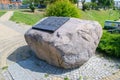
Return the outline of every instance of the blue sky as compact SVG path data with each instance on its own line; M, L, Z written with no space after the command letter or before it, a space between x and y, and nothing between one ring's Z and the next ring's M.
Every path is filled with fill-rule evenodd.
M87 0L85 1L90 2L92 0ZM116 1L120 1L120 0L113 0Z

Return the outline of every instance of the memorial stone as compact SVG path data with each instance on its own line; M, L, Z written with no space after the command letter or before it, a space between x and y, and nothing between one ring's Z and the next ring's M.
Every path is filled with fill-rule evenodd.
M25 37L26 41L33 51L34 51L38 58L39 58L46 61L47 62L52 65L60 67L67 69L79 67L89 60L94 54L99 42L102 35L102 29L101 25L97 22L95 21L85 20L81 20L76 18L58 17L46 17L48 18L44 18L41 20L34 26L25 33Z

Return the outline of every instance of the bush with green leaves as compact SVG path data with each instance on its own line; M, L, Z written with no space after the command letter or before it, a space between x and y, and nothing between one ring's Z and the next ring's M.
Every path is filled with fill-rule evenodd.
M79 18L80 16L80 10L73 4L68 1L70 0L59 0L61 1L56 1L56 2L48 6L46 10L46 16L57 16L60 17L58 16L67 17L74 17Z
M120 57L120 34L112 34L106 31L104 31L104 32L99 45L98 48L98 50L105 52L106 54L111 56Z
M92 6L91 3L92 2L86 2L83 6L85 10L88 9L86 10L90 10Z
M29 7L33 13L35 10L35 8L33 4L31 3Z

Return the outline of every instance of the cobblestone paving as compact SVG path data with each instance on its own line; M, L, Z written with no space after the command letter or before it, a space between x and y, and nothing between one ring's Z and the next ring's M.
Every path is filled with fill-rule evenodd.
M120 70L117 72L112 74L112 75L102 78L102 80L120 80Z
M71 70L67 70L55 67L48 64L47 63L36 58L31 58L24 61L22 61L16 64L12 65L8 68L8 70L11 74L12 75L13 75L14 80L19 80L18 78L22 79L23 80L34 80L32 79L37 80L56 80L56 79L60 80L64 80L64 78L69 78L71 80L79 80L80 76L81 78L82 76L83 80L100 80L107 76L108 76L112 75L118 71L119 71L119 65L120 65L119 61L114 59L114 60L109 58L105 58L98 55L93 56L87 63L86 63L79 68ZM31 78L28 78L24 79L22 78L27 76L31 76ZM22 71L22 74L25 74L25 76L23 75L19 75ZM111 79L109 80L115 80L113 79L109 78ZM106 79L104 80L108 80L110 79ZM21 71L16 71L19 70Z

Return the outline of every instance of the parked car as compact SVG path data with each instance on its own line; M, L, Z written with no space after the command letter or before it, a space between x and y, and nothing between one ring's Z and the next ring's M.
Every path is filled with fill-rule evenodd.
M39 4L38 7L39 8L46 8L46 5Z
M28 9L29 8L29 4L27 4L19 6L20 9Z

